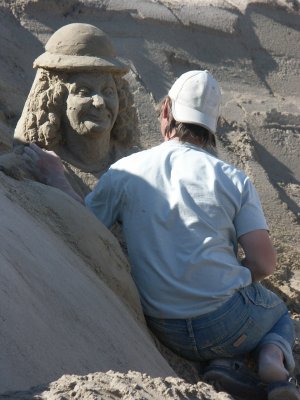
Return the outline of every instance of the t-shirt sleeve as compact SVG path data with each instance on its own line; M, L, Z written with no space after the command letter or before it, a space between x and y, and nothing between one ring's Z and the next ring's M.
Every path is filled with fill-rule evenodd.
M241 206L234 219L234 224L238 238L239 237L244 234L252 231L257 230L263 229L268 230L268 226L263 212L259 196L253 184L248 177L246 177L241 199Z
M109 228L117 221L119 213L120 197L121 195L117 193L116 188L112 180L112 174L111 170L107 170L109 171L102 175L92 192L88 194L85 198L85 205L105 226Z

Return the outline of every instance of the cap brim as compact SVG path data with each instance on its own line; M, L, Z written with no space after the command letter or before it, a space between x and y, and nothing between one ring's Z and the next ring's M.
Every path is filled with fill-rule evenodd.
M217 118L209 117L208 115L180 104L172 100L172 113L175 120L179 122L194 124L199 125L209 130L210 132L215 133L217 125Z
M57 70L83 71L92 70L101 70L113 73L125 74L129 71L129 67L118 60L114 58L102 58L86 56L67 55L59 54L54 54L49 52L45 52L36 59L33 64L33 68L41 68Z

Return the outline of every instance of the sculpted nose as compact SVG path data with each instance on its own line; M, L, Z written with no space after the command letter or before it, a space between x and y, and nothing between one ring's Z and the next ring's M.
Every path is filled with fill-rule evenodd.
M93 104L96 108L99 108L103 106L104 105L104 101L103 97L97 94L92 96Z

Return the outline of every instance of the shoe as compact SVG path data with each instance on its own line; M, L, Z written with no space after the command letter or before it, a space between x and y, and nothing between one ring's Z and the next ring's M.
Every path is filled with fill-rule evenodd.
M300 393L296 382L292 379L288 380L290 381L284 382L276 382L268 385L268 400L300 400Z
M203 377L206 382L212 384L218 392L219 390L225 391L236 398L244 400L268 400L267 386L260 381L258 376L241 362L236 360L226 359L219 360L215 360L205 369Z

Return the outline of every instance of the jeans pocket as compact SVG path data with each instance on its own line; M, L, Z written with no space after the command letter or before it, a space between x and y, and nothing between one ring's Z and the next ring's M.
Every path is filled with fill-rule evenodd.
M211 352L210 357L233 357L242 354L244 354L252 350L258 342L259 340L255 333L256 332L255 325L256 325L252 318L249 317L245 322L241 328L237 331L230 337L225 339L221 342L205 350Z
M242 294L246 301L248 301L247 300L256 305L259 306L266 308L273 308L284 302L277 296L277 295L263 286L262 284L258 283L252 283L252 284L240 290L241 295Z

